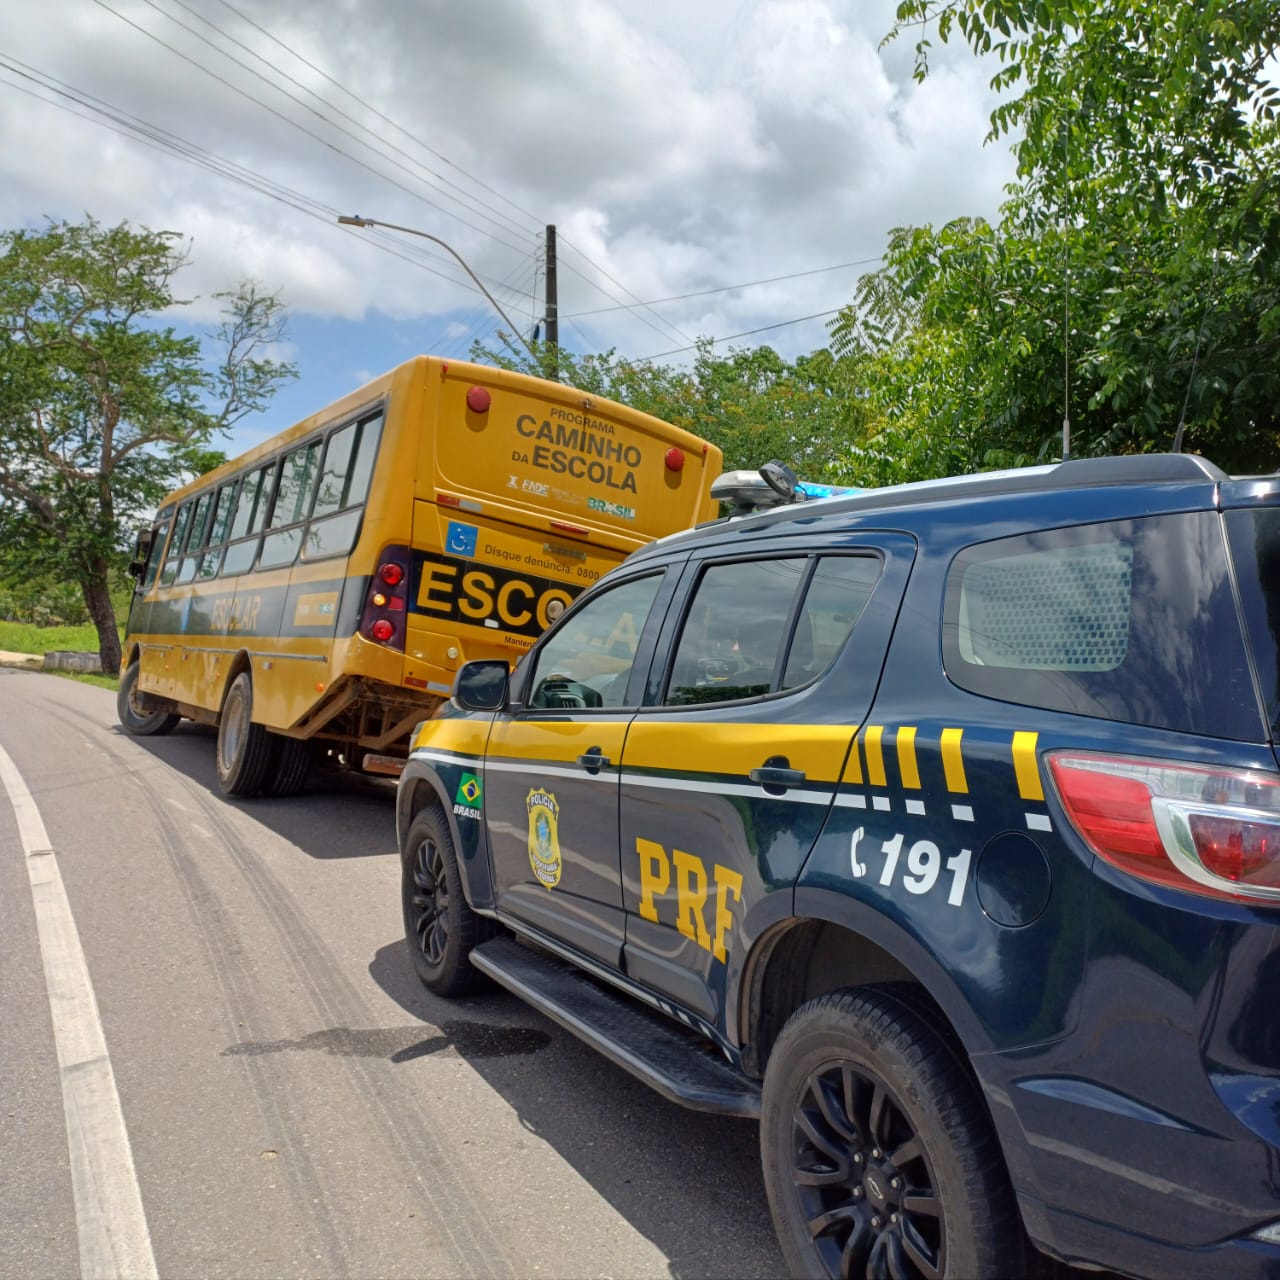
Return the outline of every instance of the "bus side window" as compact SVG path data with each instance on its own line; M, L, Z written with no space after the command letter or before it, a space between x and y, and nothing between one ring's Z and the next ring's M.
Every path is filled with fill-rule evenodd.
M284 456L275 499L258 564L259 568L284 567L294 563L302 541L303 522L307 519L316 487L321 441L314 440Z
M311 523L302 550L303 560L315 560L331 556L348 554L354 544L368 491L381 428L381 413L335 431L327 441Z
M189 501L181 506L176 515L163 570L161 574L161 586L172 585L177 575L179 558L190 521L194 504Z
M145 593L154 583L158 573L171 520L167 519L153 529L151 543L143 577L139 585L139 590Z
M216 576L222 556L223 545L227 539L232 514L235 509L235 501L237 481L233 480L221 487L218 491L210 526L207 548L199 560L198 577L204 579Z
M271 481L274 464L269 464L245 477L236 505L229 536L229 543L222 566L223 576L230 576L249 571L255 561L259 544L259 535L265 523L266 512L271 490Z
M198 497L187 539L187 544L182 562L176 580L178 584L190 583L195 577L196 569L205 541L210 513L214 496L212 492L206 492Z

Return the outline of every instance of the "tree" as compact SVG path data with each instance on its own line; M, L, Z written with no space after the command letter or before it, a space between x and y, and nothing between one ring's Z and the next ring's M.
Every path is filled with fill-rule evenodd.
M43 231L17 230L0 233L0 537L30 577L68 578L78 585L98 636L103 671L118 670L121 651L110 586L125 556L128 526L153 508L167 490L221 458L208 448L213 437L248 413L263 409L283 379L295 376L293 366L271 359L266 349L283 336L285 316L279 298L246 281L235 291L217 295L225 307L212 367L203 360L199 339L179 336L156 317L186 301L176 298L173 284L188 255L178 233L120 225L106 228L89 217L83 223L51 222Z
M915 31L918 77L928 75L929 35L963 38L974 51L1000 60L992 85L1001 93L989 137L1013 139L1020 179L994 228L966 221L894 233L885 270L867 279L835 327L833 348L860 361L870 391L876 466L907 443L909 468L929 474L940 460L972 466L1054 455L1064 410L1071 410L1073 453L1170 448L1185 413L1187 446L1207 451L1229 469L1274 469L1280 448L1280 92L1269 75L1280 39L1280 7L1268 0L903 0L891 37Z

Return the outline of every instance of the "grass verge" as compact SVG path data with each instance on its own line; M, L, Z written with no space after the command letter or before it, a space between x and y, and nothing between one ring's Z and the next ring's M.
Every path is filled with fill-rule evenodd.
M97 632L93 625L41 627L31 624L4 621L0 621L0 650L19 653L41 654L57 650L97 652L100 647Z

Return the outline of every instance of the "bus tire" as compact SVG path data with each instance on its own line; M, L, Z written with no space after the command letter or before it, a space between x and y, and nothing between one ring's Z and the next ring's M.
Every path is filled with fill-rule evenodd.
M135 659L128 666L121 680L117 697L117 710L120 723L133 736L155 736L170 733L181 719L179 715L161 710L148 711L138 703L139 692L137 688L140 670L139 661Z
M274 771L264 789L266 793L275 796L292 796L302 791L308 781L314 758L314 742L309 739L299 739L271 733L276 745L276 755Z
M216 753L218 777L222 791L229 796L247 797L259 794L270 776L275 756L274 736L265 727L252 721L252 679L249 671L243 671L232 683L224 700L219 721Z
M1027 1264L1026 1240L1001 1152L978 1089L945 1040L909 1006L880 990L840 990L805 1003L788 1019L771 1052L764 1079L760 1135L766 1192L789 1275L1024 1276Z
M402 858L402 906L407 940L416 973L426 988L438 996L453 997L470 993L480 987L481 974L469 963L470 951L493 933L491 922L474 914L465 899L448 821L438 808L430 807L417 814L407 830Z

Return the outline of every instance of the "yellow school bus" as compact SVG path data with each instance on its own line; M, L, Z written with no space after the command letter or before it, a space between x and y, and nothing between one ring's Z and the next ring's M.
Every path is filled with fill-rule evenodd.
M449 695L456 670L470 658L517 656L586 587L632 551L659 536L691 526L717 512L708 490L723 461L717 447L658 419L563 385L489 367L419 356L168 496L140 538L133 568L137 581L123 647L118 711L125 729L140 736L168 732L184 717L217 726L217 771L227 795L289 794L303 787L315 756L364 771L398 773L413 727Z

